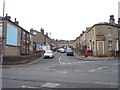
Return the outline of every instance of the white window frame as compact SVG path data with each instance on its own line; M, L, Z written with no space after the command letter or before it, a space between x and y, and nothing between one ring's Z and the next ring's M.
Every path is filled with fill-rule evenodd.
M112 28L108 28L108 36L112 36Z
M112 51L112 46L112 41L109 41L108 41L108 51ZM110 42L111 42L110 44L109 42Z
M3 27L3 23L0 23L0 37L2 37L2 33Z

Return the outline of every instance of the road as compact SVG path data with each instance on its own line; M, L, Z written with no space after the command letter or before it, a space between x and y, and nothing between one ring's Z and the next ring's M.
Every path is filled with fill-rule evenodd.
M2 71L2 78L1 76L3 88L39 88L43 89L56 88L117 88L118 86L118 60L88 60L90 61L84 60L79 60L77 59L73 56L67 56L66 53L56 53L53 59L44 59L37 63L32 65L29 65L25 66L25 65L17 67L7 68L3 68Z

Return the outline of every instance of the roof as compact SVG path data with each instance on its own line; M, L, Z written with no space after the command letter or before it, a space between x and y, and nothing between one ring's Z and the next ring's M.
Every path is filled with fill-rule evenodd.
M114 27L116 27L120 28L120 25L116 24L113 24L105 22L102 22L95 24L91 27L90 28L87 32L89 32L93 27L102 25L106 25Z
M20 28L25 31L29 33L31 32L29 32L23 28L19 25L9 19L5 18L4 19L5 20L6 20ZM4 17L0 17L0 20L3 20L3 18Z

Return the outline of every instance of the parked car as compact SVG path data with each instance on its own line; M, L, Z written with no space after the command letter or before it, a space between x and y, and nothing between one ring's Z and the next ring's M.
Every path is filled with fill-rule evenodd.
M63 48L61 48L60 51L61 53L65 53L65 49Z
M73 50L70 48L69 48L66 50L67 56L74 56Z
M61 50L61 48L60 48L56 51L60 52Z
M54 57L53 52L52 50L47 50L49 51L45 51L44 55L44 59L49 58L53 58Z

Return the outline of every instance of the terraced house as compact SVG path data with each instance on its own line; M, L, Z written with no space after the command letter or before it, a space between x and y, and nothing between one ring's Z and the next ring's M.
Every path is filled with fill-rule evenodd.
M118 52L119 47L118 42L118 31L120 28L120 20L119 20L117 25L115 22L114 15L111 15L109 21L110 22L103 22L95 24L91 27L86 29L86 30L80 37L80 44L81 48L83 46L83 42L84 42L84 46L85 46L90 50L88 51L92 51L93 55L96 56L112 56L114 55L117 50Z
M4 17L4 21L3 22L3 17L0 17L0 21L1 25L0 23L1 31L1 38L3 42L3 55L6 56L19 56L23 54L29 54L33 51L32 50L31 48L33 47L32 44L33 43L32 38L32 34L31 34L20 26L19 27L19 22L15 19L14 23L12 20L11 22L11 17L7 15ZM2 32L2 26L3 24L3 28L4 28Z
M55 48L55 42L54 44L55 40L54 40L49 37L47 31L45 35L44 30L45 29L40 28L42 29L39 31L31 29L30 32L32 35L33 33L33 49L34 53L37 52L38 52L44 48L48 45L50 48L51 50L54 46Z

